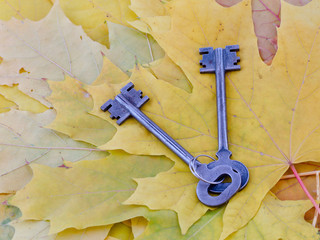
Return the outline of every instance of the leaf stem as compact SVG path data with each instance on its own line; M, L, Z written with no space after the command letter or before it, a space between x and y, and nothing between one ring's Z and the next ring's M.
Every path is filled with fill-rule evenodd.
M317 191L317 199L319 202L320 198L320 183L319 176L319 172L317 172L316 175ZM315 227L316 227L318 216L319 215L317 211L315 209L313 221L312 225Z
M298 182L314 206L317 212L320 214L320 210L319 206L315 201L307 189L299 175L294 165L295 164L290 164L290 167Z
M300 176L309 176L319 174L320 172L319 170L315 171L312 171L300 173L297 174ZM287 174L289 175L285 175L281 177L281 180L293 178L297 177L293 174Z
M154 59L151 46L150 41L148 37L148 36L147 32L145 35L147 40L149 51L151 59L151 63L152 61L153 63Z

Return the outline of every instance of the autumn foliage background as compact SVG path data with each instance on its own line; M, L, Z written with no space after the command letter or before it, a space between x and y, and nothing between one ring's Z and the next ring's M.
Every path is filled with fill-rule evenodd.
M58 1L38 0L2 0L0 4L0 139L0 239L93 239L97 240L134 239L215 239L220 240L257 239L318 239L318 221L320 193L320 131L320 113L319 106L320 72L320 1L290 0L228 0L62 0ZM214 74L199 75L199 47L221 47L240 44L241 71L226 73L228 131L232 158L243 162L250 170L250 181L247 187L237 194L225 205L218 208L209 208L198 201L195 191L198 181L183 162L132 118L119 126L99 109L102 104L119 93L120 88L130 81L151 100L141 109L193 155L204 154L215 156L217 149L217 131Z

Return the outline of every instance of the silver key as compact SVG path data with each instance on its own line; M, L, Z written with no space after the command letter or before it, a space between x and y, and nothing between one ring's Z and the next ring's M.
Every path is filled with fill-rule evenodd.
M199 53L204 56L200 62L201 68L199 73L215 73L216 83L217 114L218 121L218 150L216 154L218 160L213 162L208 165L209 168L213 168L219 165L229 165L237 172L241 175L241 185L240 189L242 189L247 185L249 178L249 172L246 166L242 163L238 161L232 160L230 158L232 154L228 147L227 125L226 104L225 75L225 71L240 70L240 66L236 64L241 59L235 54L239 49L239 45L230 45L225 47L225 49L219 48L214 49L211 47L199 49ZM222 184L211 186L207 184L206 187L209 187L211 192L219 193L225 189L229 183L220 183ZM205 187L205 184L201 184L202 187Z

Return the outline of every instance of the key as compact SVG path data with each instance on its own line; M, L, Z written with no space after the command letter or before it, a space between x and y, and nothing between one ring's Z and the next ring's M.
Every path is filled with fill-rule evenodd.
M143 105L150 99L146 96L142 97L142 93L141 90L135 90L133 83L130 82L120 90L121 93L116 96L114 100L110 99L100 107L102 111L109 111L111 119L117 119L117 124L120 125L127 119L132 116L148 130L153 134L188 165L195 159L192 155L173 139L150 119L139 109ZM229 176L232 180L231 184L225 187L225 190L221 191L220 195L214 197L209 194L207 189L203 190L197 190L197 195L200 201L209 206L218 206L226 202L239 190L241 182L240 174L236 173L230 165L219 165L219 166L209 169L202 168L199 174L204 174L205 179L212 183L220 183L216 180L224 176ZM206 165L199 162L195 162L195 168L199 165L203 166ZM211 197L208 201L207 194Z
M220 165L229 165L237 172L241 175L241 185L240 190L244 188L247 184L249 179L249 172L246 166L242 163L238 161L232 160L230 158L232 154L228 147L227 125L226 110L226 102L225 79L225 71L240 70L240 66L236 63L241 59L235 54L239 49L239 45L230 45L225 47L225 49L219 48L214 49L211 47L199 49L199 53L204 56L200 62L201 68L199 73L215 73L216 83L217 114L218 121L218 151L216 154L218 160L211 163L207 166L210 169ZM209 187L210 192L220 193L231 183L221 183L217 185L210 185L202 183L201 188ZM197 167L194 171L198 171Z

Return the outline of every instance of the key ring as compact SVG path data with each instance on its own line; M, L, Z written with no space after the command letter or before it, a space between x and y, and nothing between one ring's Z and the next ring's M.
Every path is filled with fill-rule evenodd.
M199 155L198 155L192 159L189 163L189 168L192 174L196 177L202 181L207 183L210 184L217 184L221 183L224 179L223 179L220 181L209 181L200 176L195 169L196 169L195 165L196 161L198 161L197 159L200 157L207 157L213 160L213 161L217 161L217 160L210 156L205 154L201 154Z

